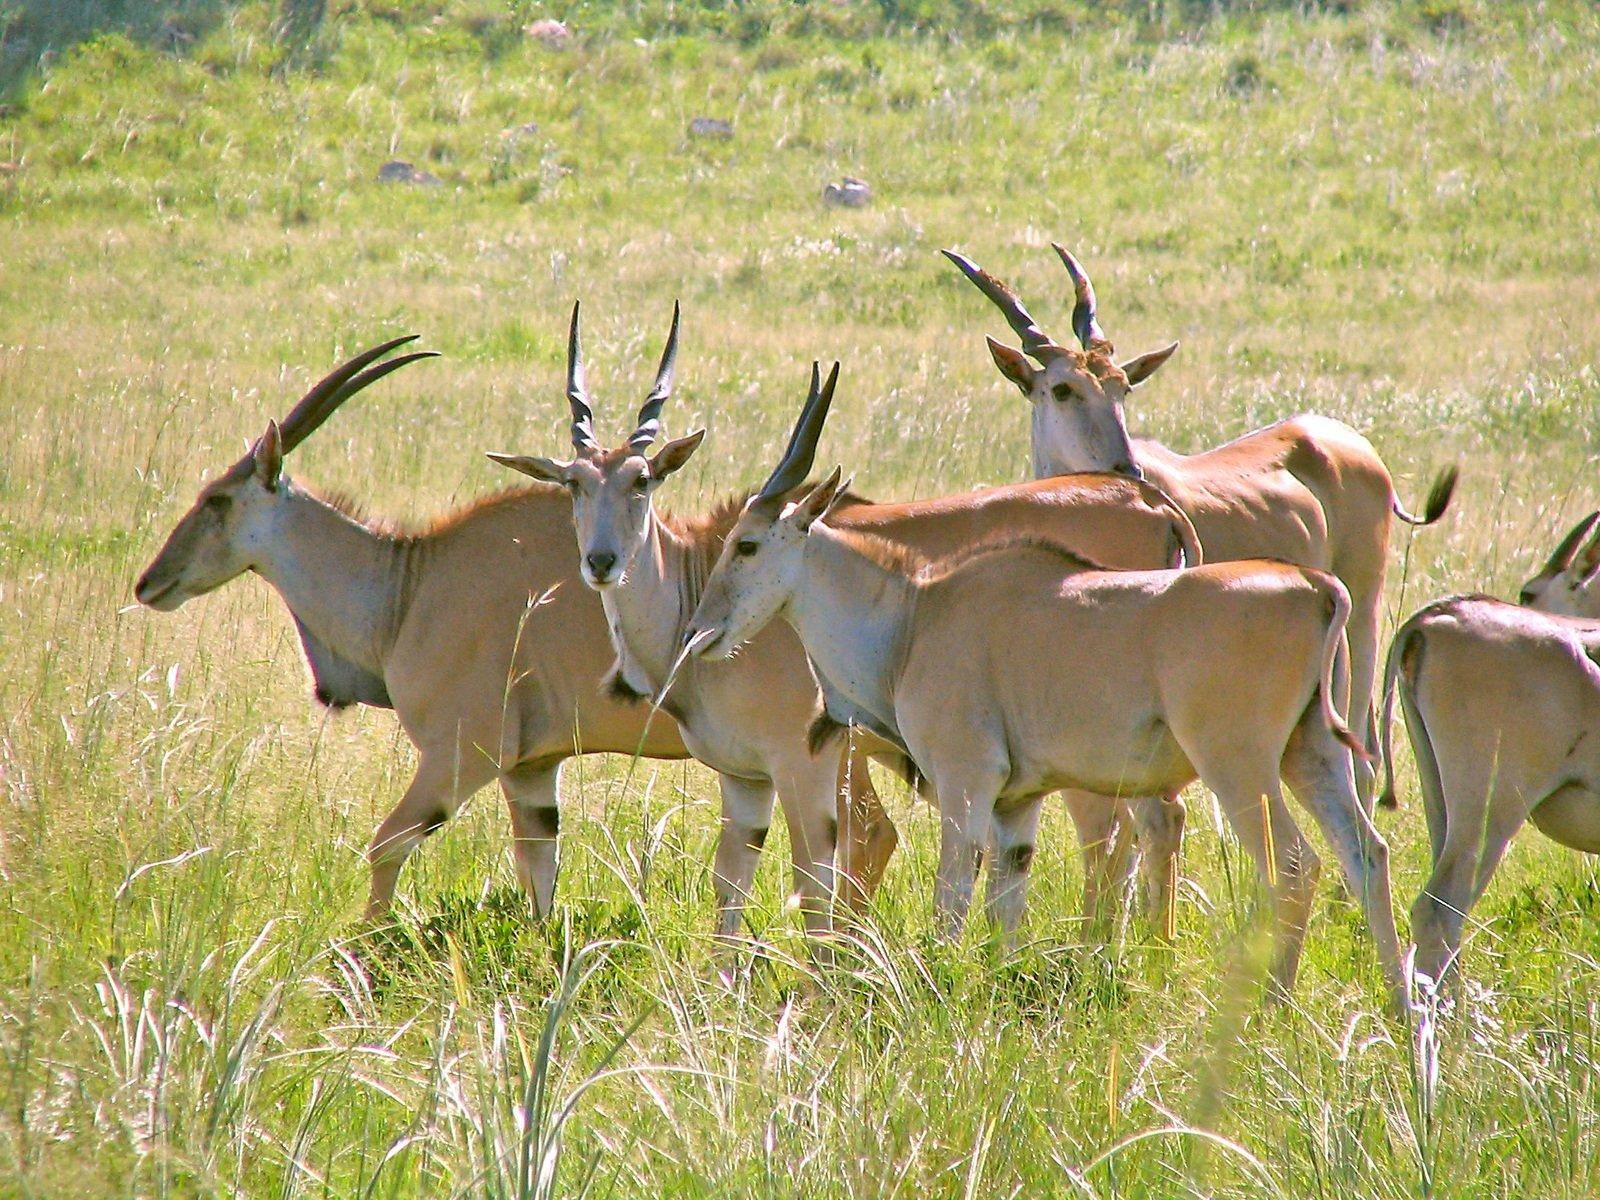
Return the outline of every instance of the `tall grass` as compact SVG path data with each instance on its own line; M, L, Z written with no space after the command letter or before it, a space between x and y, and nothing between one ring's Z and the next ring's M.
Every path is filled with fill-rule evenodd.
M879 496L931 495L1025 473L1026 415L982 350L998 320L935 253L954 244L1015 283L1048 328L1065 324L1066 282L1045 243L1068 241L1094 272L1108 329L1128 354L1180 337L1183 349L1131 403L1134 426L1196 448L1297 410L1330 412L1368 431L1413 504L1436 467L1459 458L1466 474L1452 518L1396 550L1390 616L1450 590L1512 591L1568 520L1595 504L1598 67L1592 8L1475 4L997 6L576 6L564 52L523 38L537 5L336 3L292 50L274 3L210 6L172 46L132 19L76 23L27 67L0 127L0 567L0 1194L26 1196L1017 1195L1583 1197L1598 1192L1595 868L1526 833L1475 916L1462 1009L1419 1049L1378 1016L1382 996L1358 912L1331 890L1319 901L1295 1004L1262 1012L1255 987L1264 949L1251 877L1204 794L1192 795L1176 946L1149 946L1137 921L1113 951L1085 949L1075 925L1078 852L1060 812L1044 821L1026 946L1006 956L977 929L957 947L930 938L934 819L905 797L892 800L904 845L858 943L826 974L814 970L784 895L786 846L775 837L752 904L748 970L722 983L709 944L715 788L699 766L585 760L568 769L560 902L546 926L527 921L488 795L412 858L391 929L358 928L365 840L408 781L413 754L389 714L315 711L291 626L259 581L242 580L170 617L129 609L131 583L195 488L338 356L392 332L417 330L449 357L396 376L339 415L290 460L295 476L411 520L504 484L482 449L560 450L564 312L583 296L600 421L618 429L642 396L673 297L685 300L685 343L671 429L708 424L711 441L674 486L686 509L761 478L787 430L812 357L843 359L843 387L824 450ZM1428 857L1408 773L1401 813L1386 820L1401 903L1417 891ZM824 210L821 183L849 171L873 182L874 207ZM435 173L442 189L378 184L376 167L399 156ZM702 113L733 120L733 140L701 143L685 130ZM0 7L7 45L46 10Z

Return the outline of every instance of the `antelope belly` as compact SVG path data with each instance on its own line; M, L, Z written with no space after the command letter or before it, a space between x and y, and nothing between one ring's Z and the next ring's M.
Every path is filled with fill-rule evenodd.
M1150 715L1132 720L1098 724L1097 729L1075 731L1033 751L1013 747L1013 774L1006 790L1008 794L1034 794L1066 788L1076 788L1110 796L1138 796L1160 794L1180 788L1195 778L1193 769L1164 721Z

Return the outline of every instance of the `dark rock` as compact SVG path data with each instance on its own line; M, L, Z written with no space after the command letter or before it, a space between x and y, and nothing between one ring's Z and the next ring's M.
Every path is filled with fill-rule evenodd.
M442 180L430 173L402 160L393 160L383 164L378 170L377 177L380 182L408 184L417 186L436 187L444 186Z

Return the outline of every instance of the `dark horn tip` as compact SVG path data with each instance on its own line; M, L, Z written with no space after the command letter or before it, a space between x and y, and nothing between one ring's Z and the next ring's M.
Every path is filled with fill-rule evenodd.
M965 275L970 279L976 279L983 274L982 269L970 258L956 251L948 249L944 249L940 252Z
M377 349L380 354L387 354L400 347L416 341L422 336L419 332L406 335L398 336L381 343Z
M1081 264L1072 253L1059 243L1051 242L1052 248L1058 255L1066 268L1075 280L1079 280L1085 275Z

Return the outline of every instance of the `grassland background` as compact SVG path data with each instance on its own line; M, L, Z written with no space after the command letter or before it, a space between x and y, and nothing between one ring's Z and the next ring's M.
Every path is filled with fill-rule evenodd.
M337 357L402 330L449 356L406 371L339 414L290 464L299 480L364 496L376 514L419 519L506 483L482 449L559 450L565 311L583 297L602 425L616 431L643 392L674 296L687 314L673 431L707 423L711 441L672 490L685 508L756 480L771 462L815 356L844 360L843 391L824 446L874 495L927 496L1026 473L1026 412L983 353L998 319L935 253L954 244L1015 282L1047 325L1063 328L1067 294L1047 241L1070 243L1094 271L1108 328L1126 353L1181 338L1182 350L1131 406L1135 426L1197 448L1298 410L1326 411L1368 431L1410 499L1447 460L1466 471L1456 511L1393 574L1390 613L1456 589L1510 593L1565 524L1597 502L1600 18L1584 4L667 4L539 6L431 2L114 4L0 4L0 584L0 1195L601 1195L1590 1196L1600 1190L1595 865L1525 835L1481 907L1469 965L1480 983L1440 1042L1436 1076L1378 1018L1377 974L1355 910L1324 886L1295 1007L1254 1012L1253 890L1203 796L1194 797L1176 950L1077 948L1078 849L1060 812L1045 819L1027 949L1001 965L979 936L954 949L929 942L933 820L899 797L903 837L860 968L807 984L775 838L752 913L773 958L728 992L707 966L714 784L700 767L589 759L569 770L559 915L541 930L522 916L497 799L486 792L408 865L396 942L369 984L345 954L365 887L360 848L409 777L410 747L384 712L327 719L314 708L287 614L259 581L241 581L168 617L129 609L131 583L195 488ZM1402 909L1418 889L1428 854L1408 764L1400 814L1386 817ZM845 172L868 177L878 199L860 212L821 208L820 185ZM440 176L440 189L380 186L377 165L398 156ZM553 53L519 32L551 12L572 18L573 45ZM732 119L730 142L687 138L694 115Z

